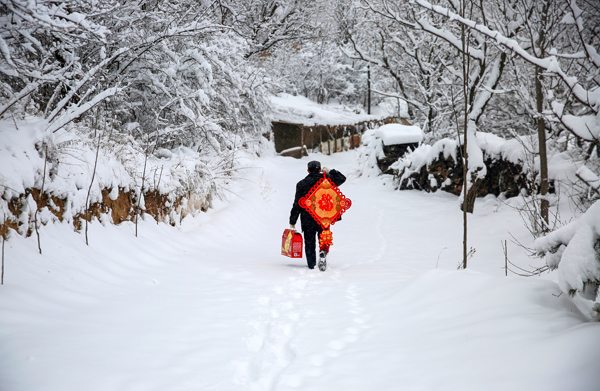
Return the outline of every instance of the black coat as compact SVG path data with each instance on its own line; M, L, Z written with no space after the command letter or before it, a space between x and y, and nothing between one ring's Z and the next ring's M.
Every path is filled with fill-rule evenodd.
M314 220L310 213L300 206L298 202L302 197L306 196L311 189L324 175L320 172L316 173L310 173L302 180L297 183L294 202L290 214L290 220L289 218L290 225L295 225L300 215L301 226L303 231L311 230L316 231L319 227L319 223ZM345 182L346 178L343 174L333 168L326 176L337 186L339 186Z

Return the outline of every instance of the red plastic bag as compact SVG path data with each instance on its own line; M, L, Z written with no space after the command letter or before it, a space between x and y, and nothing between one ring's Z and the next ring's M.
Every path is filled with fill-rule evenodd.
M282 243L281 254L288 257L293 258L302 258L303 240L302 235L294 230L289 229L285 229L282 238Z

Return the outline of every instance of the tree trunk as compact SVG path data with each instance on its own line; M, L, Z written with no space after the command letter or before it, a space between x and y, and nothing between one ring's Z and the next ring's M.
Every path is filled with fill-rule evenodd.
M467 189L467 192L461 205L461 211L468 213L474 213L474 208L475 202L480 185L483 183L483 179L479 178L475 178L471 183L473 184Z
M546 143L545 122L542 114L543 108L543 92L540 78L541 76L539 67L536 67L536 78L535 82L536 96L536 101L538 116L537 122L540 168L540 192L541 198L540 212L542 220L542 232L548 232L548 226L549 203L545 196L547 195L549 187L548 174L547 152Z
M367 77L367 83L368 103L367 101L368 112L369 116L371 113L371 81L370 64L368 64Z

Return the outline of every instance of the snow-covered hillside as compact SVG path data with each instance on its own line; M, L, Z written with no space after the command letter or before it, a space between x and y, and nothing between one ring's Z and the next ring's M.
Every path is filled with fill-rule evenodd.
M315 155L299 160L275 156L244 160L244 176L225 202L217 201L209 212L187 217L177 228L148 219L139 225L137 239L130 221L117 226L91 223L89 234L90 245L66 223L40 227L43 255L38 254L36 239L13 235L5 245L5 284L0 287L0 391L209 390L458 390L595 391L600 383L600 323L589 321L589 304L561 293L553 274L529 278L504 275L504 256L500 242L513 236L525 243L532 243L516 211L492 197L480 199L470 220L470 243L476 251L466 271L456 271L462 252L462 216L454 196L440 192L394 191L388 177L358 177L357 151L326 156ZM341 189L354 205L332 229L334 241L326 273L307 269L304 260L294 260L280 256L281 233L287 225L296 182L305 175L307 160L320 159L324 166L338 169L349 177ZM512 262L524 268L542 266L544 261L528 259L519 248L509 242L508 255Z

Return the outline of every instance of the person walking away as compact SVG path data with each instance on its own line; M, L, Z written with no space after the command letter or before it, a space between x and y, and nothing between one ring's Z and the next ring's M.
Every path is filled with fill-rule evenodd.
M295 225L300 216L301 227L304 237L305 250L307 263L310 269L314 269L316 262L316 238L323 230L319 223L303 208L299 205L299 201L302 197L306 196L315 184L323 177L323 172L338 187L346 181L346 177L340 172L334 169L329 170L325 166L322 170L320 161L310 161L308 164L308 175L303 179L297 183L294 202L290 214L289 222L291 230L295 230ZM326 251L321 251L320 256L320 260L323 264L323 271L325 266Z

